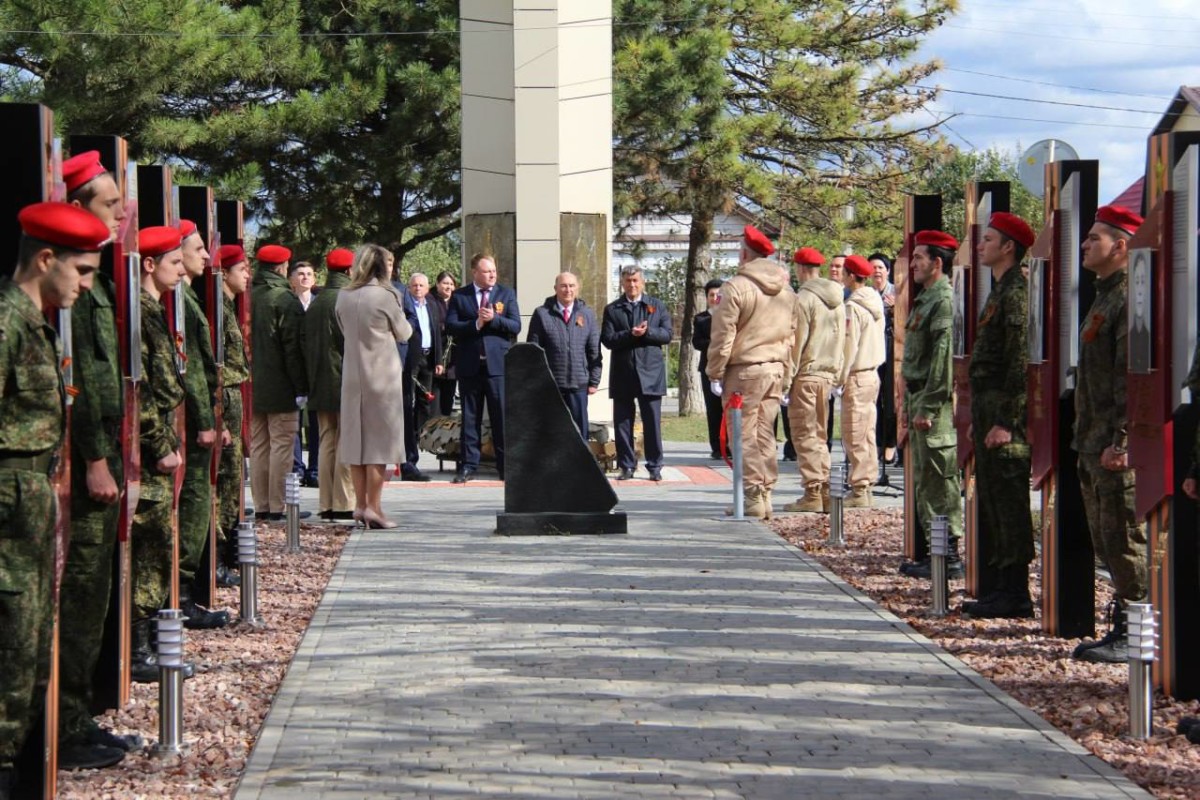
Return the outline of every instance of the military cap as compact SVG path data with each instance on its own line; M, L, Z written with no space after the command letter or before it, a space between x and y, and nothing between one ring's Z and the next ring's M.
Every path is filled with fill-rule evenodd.
M335 270L347 270L352 266L354 255L351 250L344 248L336 248L328 253L326 257L326 265L328 269Z
M185 219L181 219L178 225L178 228L181 234L181 238L185 239L198 231L198 227L195 222Z
M863 257L859 255L850 255L845 258L844 267L857 277L865 278L873 275L874 269L872 265Z
M241 245L233 244L219 246L217 253L216 262L221 269L227 268L246 260L245 252Z
M810 247L802 247L796 251L793 257L793 262L798 265L805 266L819 266L824 263L825 258L817 249Z
M292 255L292 251L285 247L279 245L269 244L259 248L256 254L257 261L266 264L282 264L289 261Z
M915 237L915 245L932 246L952 250L957 250L959 244L957 240L949 234L942 231L934 230L925 230L917 233Z
M762 256L769 256L775 252L774 246L766 236L754 226L750 225L745 225L743 232L743 243L750 249Z
M178 228L171 226L155 226L139 229L139 252L142 257L158 257L174 250L180 249L183 238Z
M989 219L988 226L1013 240L1024 248L1029 248L1034 242L1036 237L1029 225L1022 218L1007 212L994 212Z
M67 193L70 194L97 176L107 171L101 162L101 155L98 149L81 153L64 161L61 168L63 179L66 185Z
M59 202L43 202L25 206L18 214L18 221L25 235L42 242L83 252L98 252L109 243L111 236L109 228L100 219L90 212L71 204Z
M1144 221L1143 217L1122 206L1110 205L1098 208L1094 220L1111 226L1130 234L1135 234Z

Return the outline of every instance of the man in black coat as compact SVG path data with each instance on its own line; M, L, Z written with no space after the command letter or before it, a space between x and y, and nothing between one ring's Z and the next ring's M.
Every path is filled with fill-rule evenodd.
M604 309L601 342L613 352L609 391L613 401L619 474L618 480L632 479L637 465L633 433L635 400L642 419L646 466L651 480L660 481L663 456L661 429L661 398L666 392L666 372L663 346L668 345L673 335L670 315L661 300L644 295L644 276L639 266L622 268L621 277L623 296L608 304Z
M405 462L400 465L402 481L426 482L431 479L417 468L419 456L419 434L434 409L441 407L437 394L439 388L433 377L442 375L442 332L443 324L441 303L430 301L428 276L418 272L410 276L402 302L406 317L412 326L413 333L403 356L403 371Z
M555 278L555 296L547 298L543 306L535 310L531 318L527 341L541 346L545 352L554 380L585 442L588 440L588 398L597 391L601 377L603 360L600 348L600 329L594 314L584 301L577 298L579 282L577 276L570 272L563 272Z
M699 380L704 394L710 449L710 458L720 460L723 456L720 440L720 432L723 414L722 398L712 392L710 382L705 373L707 365L707 352L711 338L712 313L720 301L723 282L719 279L711 279L705 285L705 289L707 305L706 310L695 315L693 322L692 344L699 352Z
M492 256L477 253L471 260L472 282L451 294L445 329L454 340L455 371L459 381L462 406L462 461L453 483L464 483L472 479L478 468L482 433L482 407L486 399L498 472L503 481L504 473L504 360L511 343L520 332L521 323L516 294L512 289L497 283L496 263Z

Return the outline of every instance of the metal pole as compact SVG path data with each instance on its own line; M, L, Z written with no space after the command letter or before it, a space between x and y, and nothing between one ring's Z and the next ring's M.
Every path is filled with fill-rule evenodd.
M258 626L262 622L257 609L257 541L256 532L251 522L241 522L238 527L238 555L241 572L240 598L241 602L241 621Z
M155 755L162 756L182 754L186 748L182 736L183 710L183 681L184 623L182 611L175 609L164 609L159 612L157 623L157 660L160 671L159 682L159 740L153 750Z
M733 475L732 479L733 487L733 520L745 520L744 507L742 432L742 410L740 402L730 403L728 414L730 435L728 445L732 453Z
M846 493L845 481L846 477L844 464L838 463L831 466L830 483L830 498L831 502L830 515L830 529L828 544L835 546L845 546L844 527L844 500Z
M285 502L287 541L286 552L291 553L301 552L299 524L300 478L299 474L292 472L285 476Z
M1130 737L1143 741L1151 736L1153 703L1152 666L1155 659L1157 628L1153 606L1149 603L1129 603L1126 610L1127 628L1127 654L1129 669L1128 689L1129 695Z
M949 554L949 529L948 518L942 514L933 518L931 525L930 550L931 561L932 615L940 617L946 616L949 610L948 599L948 581L947 558Z

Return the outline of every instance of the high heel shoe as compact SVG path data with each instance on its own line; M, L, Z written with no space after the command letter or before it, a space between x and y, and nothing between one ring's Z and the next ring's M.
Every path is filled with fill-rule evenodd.
M398 524L385 518L376 517L373 515L368 516L365 512L362 517L364 526L368 529L372 530L385 529L393 529L399 526Z
M355 523L355 527L365 527L364 510L356 509L352 512L352 518Z

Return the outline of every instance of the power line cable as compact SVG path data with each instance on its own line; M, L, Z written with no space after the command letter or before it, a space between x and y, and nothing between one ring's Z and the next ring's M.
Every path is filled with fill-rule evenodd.
M1164 113L1160 111L1113 107L1063 101L1045 100L1006 95L1001 95L940 87L934 87L912 84L914 88L926 90L1003 100L1054 105L1089 109L1148 114L1160 116Z
M1147 131L1147 126L1089 122L1070 120L1053 120L978 113L974 112L952 110L950 111L940 111L939 113L962 116L1005 120L1061 125L1070 125L1109 128L1117 128Z
M1059 41L1068 41L1083 42L1091 44L1108 44L1135 47L1148 47L1195 50L1196 44L1173 44L1161 42L1132 42L1076 37L1065 37L1058 34L1042 34L1030 32L1026 29L1017 30L1013 29L1001 30L945 23L942 27L963 30L992 33L1011 36L1016 35L1023 37L1050 38Z
M1155 99L1161 101L1163 96L1149 94L1125 92L1117 90L1089 87L1077 86L1008 75L1002 75L975 70L949 67L943 67L941 71L973 75L1017 82L1083 91L1121 95L1125 96Z
M1182 21L1200 21L1200 17L1164 15L1154 15L1138 13L1125 13L1109 11L1099 11L1089 8L1086 12L1088 16L1175 20ZM1052 7L1021 4L1021 10L1041 11L1047 13L1071 16L1078 19L1081 13L1079 7ZM1009 11L1013 10L1013 3L994 3L983 0L972 0L972 6L981 6L999 8Z

